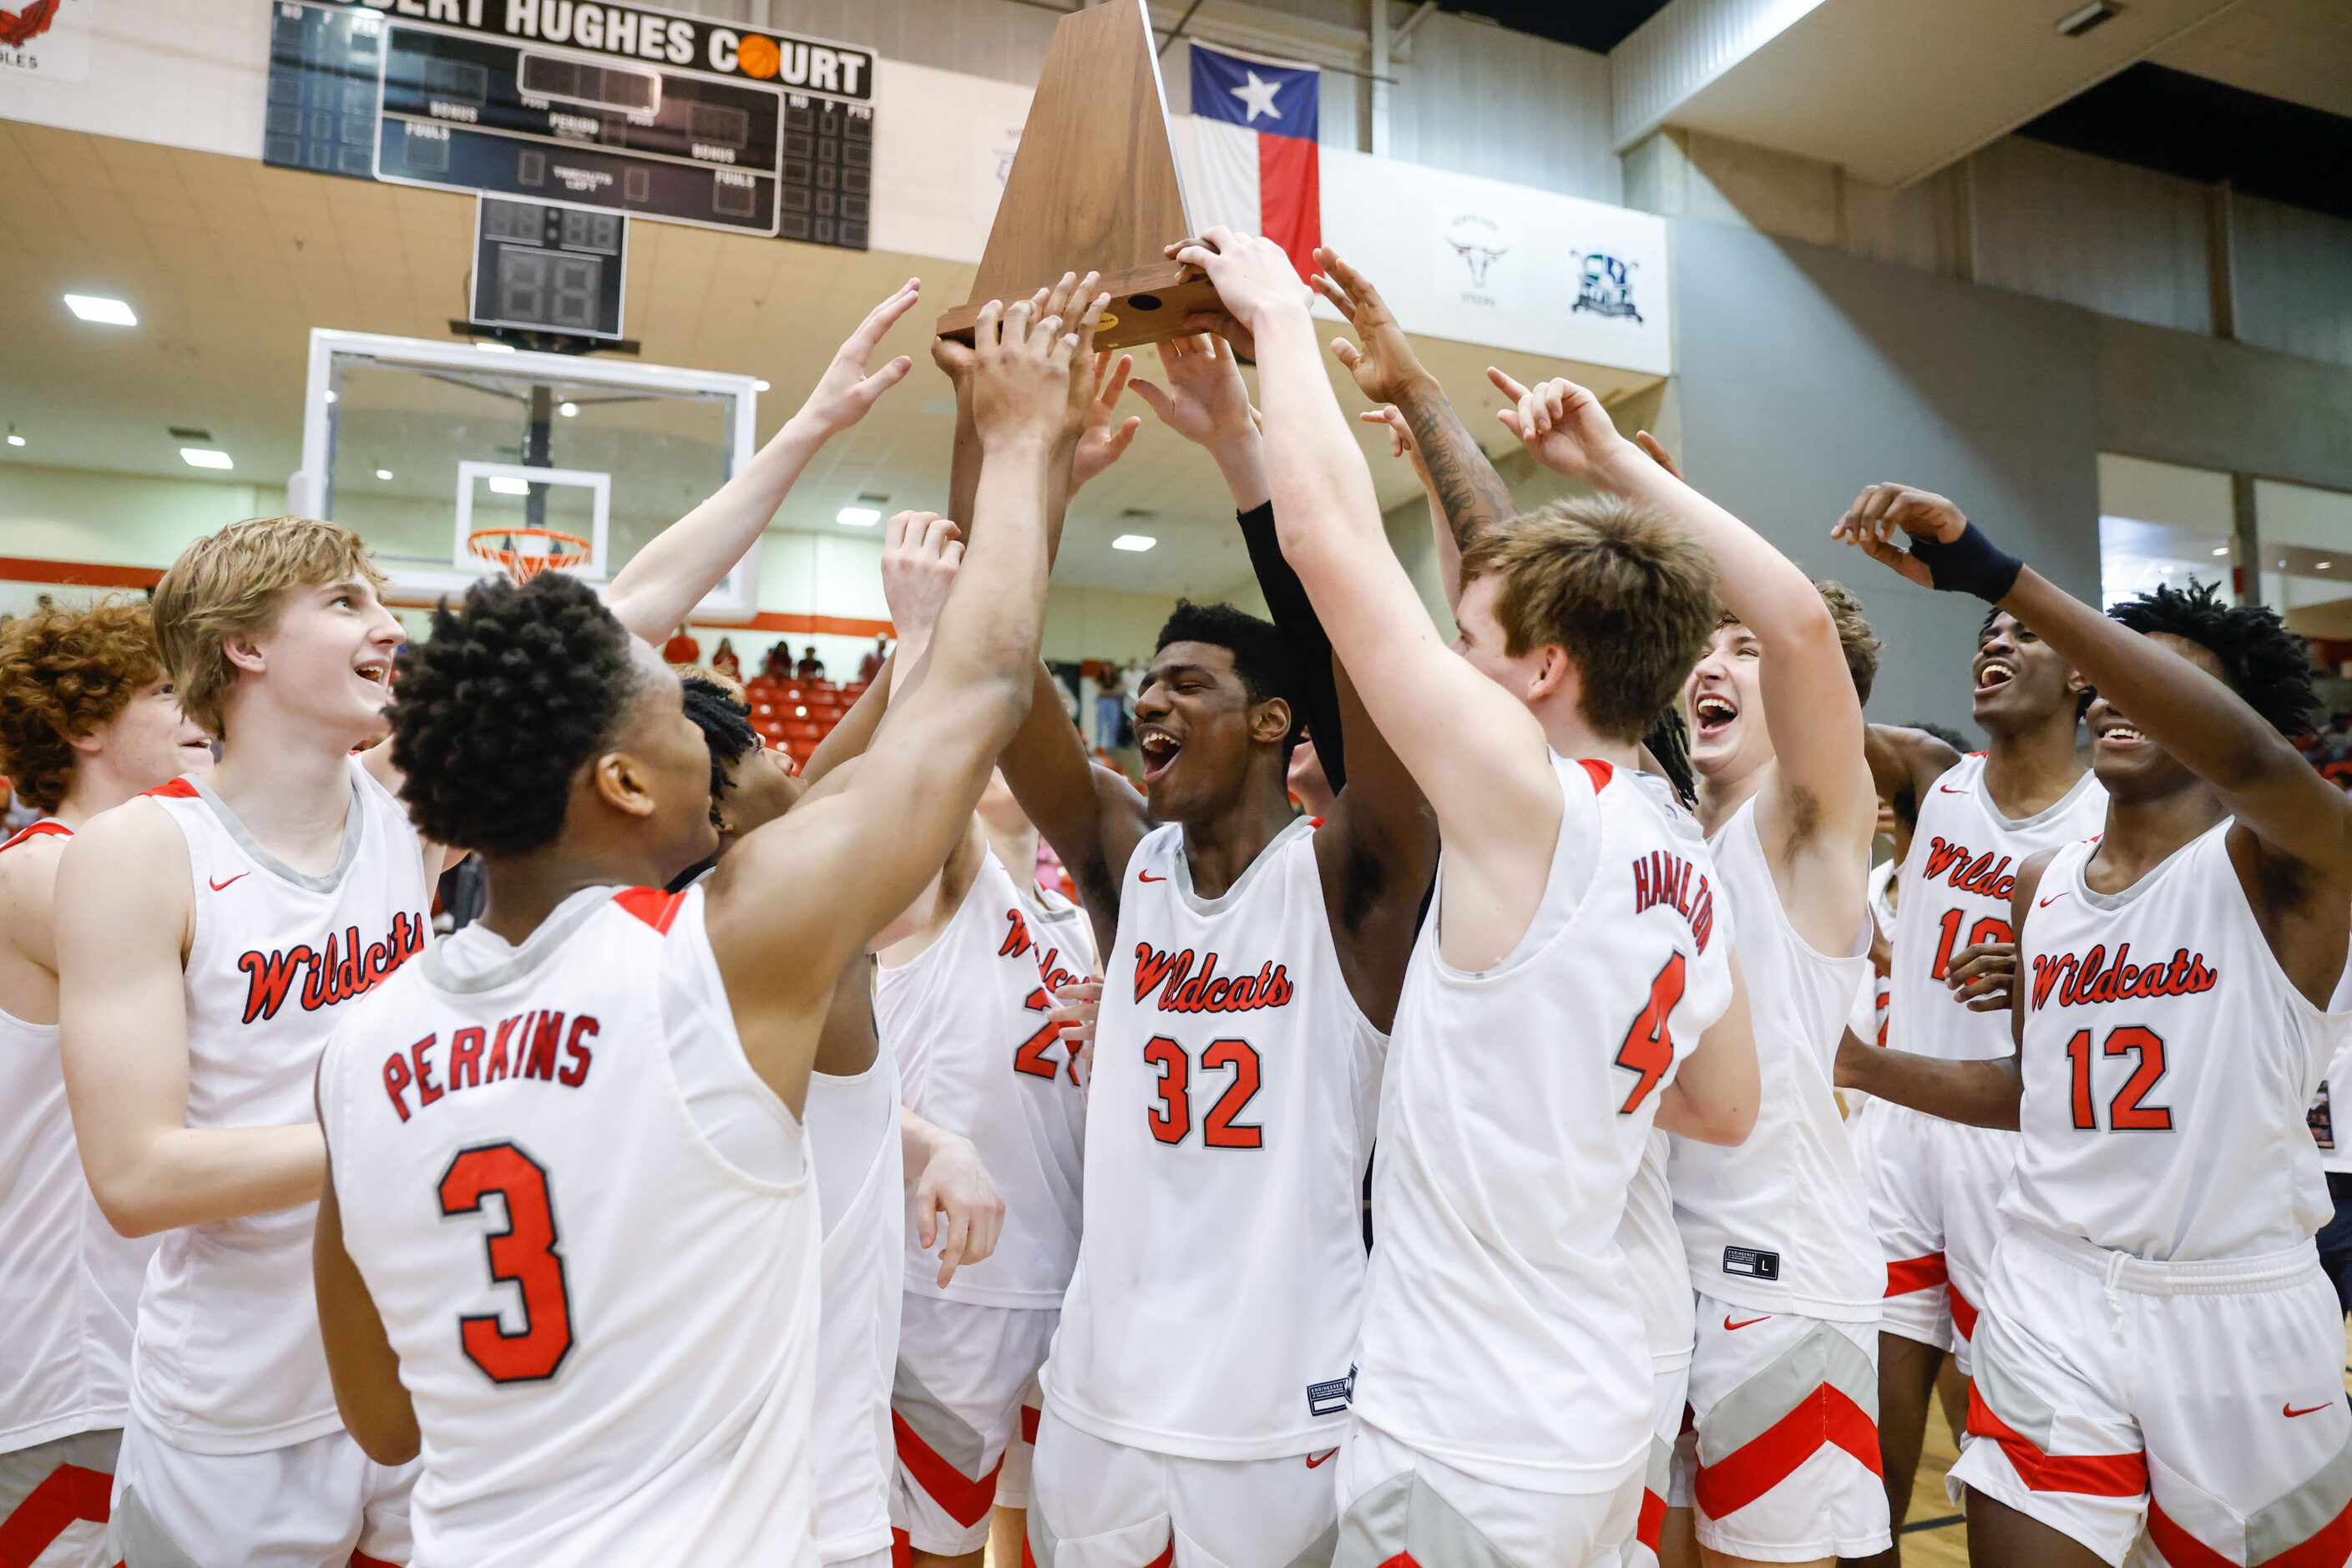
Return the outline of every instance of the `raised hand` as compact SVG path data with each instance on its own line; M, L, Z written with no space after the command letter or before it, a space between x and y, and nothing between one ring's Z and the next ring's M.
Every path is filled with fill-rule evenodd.
M1360 412L1359 417L1362 422L1385 426L1390 437L1391 457L1404 457L1410 459L1415 473L1426 490L1433 488L1428 468L1408 422L1400 409L1393 404L1385 404L1378 408Z
M1939 495L1897 483L1881 483L1866 488L1832 531L1832 538L1862 549L1866 555L1923 586L1932 586L1929 568L1895 538L1897 533L1945 544L1958 539L1968 525L1966 517L1951 500Z
M1589 390L1563 378L1551 378L1530 389L1491 365L1486 374L1496 387L1515 401L1516 406L1498 411L1498 419L1525 444L1532 456L1552 470L1609 490L1615 489L1606 476L1611 465L1636 448L1618 433L1598 397Z
M869 375L864 367L887 332L917 303L919 296L919 279L912 279L873 309L835 353L796 416L827 437L855 425L883 394L907 376L912 363L908 356L898 355Z
M1048 1020L1059 1026L1058 1034L1064 1043L1073 1065L1073 1076L1084 1089L1090 1085L1094 1043L1104 984L1099 978L1090 977L1066 983L1054 994L1055 1005L1048 1011Z
M1359 335L1360 345L1340 339L1332 340L1331 352L1352 374L1360 389L1376 403L1401 404L1419 387L1434 384L1392 312L1373 285L1336 253L1326 247L1315 250L1315 258L1323 270L1313 280L1313 288L1341 312Z
M1157 347L1167 387L1139 377L1132 387L1162 424L1192 443L1211 447L1255 436L1257 427L1233 350L1213 335L1165 339Z
M1286 253L1276 243L1262 237L1238 234L1220 225L1174 247L1173 259L1200 268L1207 274L1227 310L1252 337L1263 333L1265 322L1276 314L1293 311L1305 316L1308 295Z
M1129 446L1142 425L1140 416L1130 416L1123 421L1116 421L1116 405L1128 385L1133 364L1132 356L1102 352L1094 356L1090 380L1092 391L1085 409L1085 419L1073 457L1071 489L1081 487L1113 464Z
M961 562L964 548L959 525L930 511L906 510L894 515L886 525L881 570L886 603L901 647L927 643Z
M1023 299L1007 307L993 300L982 308L971 348L947 344L957 352L948 356L951 363L964 363L975 429L984 447L1031 438L1049 446L1059 442L1070 397L1070 371L1080 336L1066 330L1062 316L1041 313L1035 301Z

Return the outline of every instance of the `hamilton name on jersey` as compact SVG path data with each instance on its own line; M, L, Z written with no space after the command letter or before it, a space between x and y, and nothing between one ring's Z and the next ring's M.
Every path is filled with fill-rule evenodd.
M1234 977L1217 973L1221 955L1212 950L1202 962L1191 947L1171 952L1139 942L1135 952L1134 996L1139 1005L1156 988L1160 994L1152 1005L1160 1012L1185 1014L1244 1012L1285 1006L1294 999L1295 988L1284 963L1267 961L1254 973Z
M389 934L380 941L363 942L356 924L328 934L318 947L307 942L271 952L249 950L239 956L236 968L247 976L247 991L242 1018L246 1024L274 1018L292 992L295 975L305 971L299 1003L306 1012L330 1007L368 991L424 949L425 926L422 917L404 911L394 914Z
M415 1110L423 1111L448 1095L506 1079L538 1079L573 1089L584 1083L593 1063L591 1043L602 1029L598 1019L593 1016L535 1008L500 1020L493 1029L470 1025L450 1032L446 1057L440 1055L441 1036L436 1031L385 1057L381 1068L382 1083L400 1121L406 1123Z
M1946 879L1956 889L2000 900L2011 899L2014 884L2011 855L1972 854L1968 846L1936 836L1931 841L1922 873L1924 880Z
M1711 934L1716 907L1708 874L1684 858L1664 850L1655 850L1635 858L1632 865L1635 915L1660 905L1674 909L1685 921L1701 954L1706 952Z
M2214 989L2220 973L2207 963L2204 954L2180 947L2168 960L2141 965L2130 962L2131 944L2126 941L2118 947L2110 962L2104 943L2094 944L2084 953L2063 952L2033 955L2032 998L2036 1011L2051 1004L2054 991L2056 1006L2085 1005L2133 999L2189 995Z

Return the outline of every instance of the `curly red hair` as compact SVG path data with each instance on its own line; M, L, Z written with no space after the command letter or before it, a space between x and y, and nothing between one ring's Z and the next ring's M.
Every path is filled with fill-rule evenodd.
M86 737L120 714L137 694L166 674L146 604L111 598L84 608L61 608L44 598L38 609L0 626L0 769L24 800L44 812L56 810L70 788L78 756L71 742Z

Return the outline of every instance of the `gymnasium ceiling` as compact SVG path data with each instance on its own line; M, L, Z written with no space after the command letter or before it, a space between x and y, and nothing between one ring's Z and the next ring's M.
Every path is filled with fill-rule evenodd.
M169 426L205 428L237 466L222 479L273 489L299 467L308 331L312 325L447 341L449 320L464 316L474 205L467 196L278 170L252 161L0 121L0 310L7 347L0 355L0 424L14 423L28 445L0 448L0 460L186 479L204 477L182 464ZM940 503L953 408L928 359L926 322L968 289L971 268L927 259L750 240L669 224L635 225L628 267L625 330L643 343L643 361L766 377L775 389L760 399L760 436L772 435L866 310L911 273L924 279L925 300L883 346L917 358L914 374L812 466L779 515L778 527L872 537L837 523L835 511L863 495L887 496L885 510ZM1209 595L1247 579L1248 564L1213 466L1128 399L1146 425L1126 458L1079 496L1056 580L1090 587ZM1525 377L1562 367L1464 344L1423 339L1422 353L1465 410L1500 405L1482 375L1491 360ZM67 290L126 299L142 318L136 329L112 329L77 321L59 302ZM1384 434L1361 429L1386 507L1418 493L1408 468L1387 456ZM1591 370L1596 389L1613 400L1656 379ZM1109 540L1130 531L1159 538L1150 552L1113 552ZM1363 405L1351 383L1341 389L1345 406Z

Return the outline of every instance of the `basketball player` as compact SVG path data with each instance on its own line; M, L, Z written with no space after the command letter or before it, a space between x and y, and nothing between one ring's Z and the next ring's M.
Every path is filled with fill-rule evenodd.
M1976 1336L1969 1444L1952 1475L1967 1489L1971 1560L2035 1568L2123 1562L2142 1529L2167 1563L2341 1563L2352 1553L2352 1419L2342 1385L2343 1319L2311 1239L2330 1212L2305 1111L2342 1037L2347 1016L2324 1011L2344 970L2352 902L2352 804L2293 747L2313 704L2308 653L2267 608L2226 606L2208 585L2158 589L2100 615L1998 549L1944 498L1914 493L1865 500L1837 531L1914 580L1994 603L2046 640L2097 693L2087 715L2108 809L2101 834L2030 858L2016 875L2012 1059L1954 1063L1876 1052L1866 1088L1947 1115L2022 1130Z
M1373 1264L1360 1342L1356 1415L1339 1476L1344 1512L1335 1560L1611 1563L1635 1531L1653 1402L1640 1310L1614 1257L1624 1194L1677 1057L1732 1006L1735 969L1696 826L1633 774L1639 739L1697 655L1717 616L1714 565L1688 538L1632 508L1556 509L1486 531L1463 553L1458 657L1449 655L1383 536L1370 479L1320 367L1304 293L1279 247L1216 228L1176 254L1205 269L1255 344L1265 411L1269 479L1282 542L1376 723L1429 798L1449 847L1397 1015L1397 1050L1381 1100ZM1726 1116L1725 1136L1743 1136L1753 1100ZM1097 1060L1109 1059L1107 1006Z
M131 1412L115 1481L113 1542L134 1568L192 1558L273 1568L406 1555L406 1470L373 1464L344 1433L329 1384L308 1278L307 1246L324 1164L309 1089L337 1009L424 949L431 888L447 855L418 838L394 793L400 776L379 737L400 626L377 597L382 580L356 536L331 523L291 518L241 522L189 546L156 595L157 635L189 715L222 739L220 763L208 782L180 781L92 822L64 856L57 894L62 1045L83 1162L106 1216L126 1236L167 1232L142 1293L132 1361ZM877 307L836 354L804 405L730 483L625 565L609 590L622 624L650 637L677 623L747 548L816 450L907 373L903 355L868 377L863 368L884 331L917 300L911 283Z
M1079 333L1025 302L983 310L966 368L983 455L976 506L984 525L941 618L928 667L844 786L747 835L705 884L667 896L658 887L713 847L709 750L683 710L676 677L579 584L551 574L520 589L482 585L405 659L392 737L423 832L479 847L492 889L484 920L370 994L335 1035L320 1068L320 1103L333 1173L318 1226L319 1289L340 1403L361 1443L387 1461L427 1452L415 1511L420 1564L812 1563L818 1221L800 1113L839 975L941 863L1028 700L1045 594L1046 475L1065 457L1070 361L1108 297L1097 297ZM499 1193L502 1227L461 1220ZM509 1029L530 1053L510 1065L499 1049Z
M1998 606L1986 616L1971 661L1972 720L1987 737L1987 752L1970 756L1924 731L1872 726L1869 754L1881 795L1897 805L1913 803L1916 820L1901 874L1890 964L1887 1046L1949 1060L1991 1059L2011 1053L2003 1017L1972 1010L1957 988L2014 962L2008 899L2018 868L2033 854L2097 834L2106 808L2104 792L2079 758L2076 741L2085 693L2064 657ZM1948 1349L1965 1376L1971 1369L1969 1341L2000 1221L1996 1207L2017 1153L2013 1133L1952 1122L1879 1105L1853 1131L1888 1272L1880 1360L1881 1459L1893 1521L1906 1513L1939 1367ZM1854 514L1929 493L1890 483L1862 491ZM1875 1560L1878 1568L1900 1562L1893 1548Z
M86 1568L115 1562L104 1550L110 1488L126 1412L132 1317L152 1241L119 1237L96 1206L78 1159L58 1047L58 984L52 900L65 844L91 817L180 775L211 768L210 740L183 714L155 645L147 606L108 601L83 609L44 605L0 628L0 773L43 818L0 844L0 1258L6 1258L8 1313L0 1352L0 1561Z
M1301 636L1225 606L1181 604L1169 619L1135 703L1145 792L1089 763L1041 668L1032 715L1002 763L1016 798L1075 877L1107 969L1090 1079L1078 1259L1045 1369L1030 1497L1029 1543L1037 1563L1287 1562L1325 1543L1335 1521L1330 1464L1345 1426L1352 1341L1365 1266L1360 1196L1381 1063L1435 846L1418 793L1367 725L1348 682L1338 681L1325 733L1347 736L1346 781L1319 830L1290 812L1284 771L1311 681L1294 651ZM1195 341L1171 351L1150 402L1171 426L1208 447L1245 529L1267 528L1266 455L1230 352Z
M1461 618L1463 551L1509 522L1515 509L1507 488L1426 369L1374 285L1341 258L1326 252L1316 287L1358 331L1358 342L1335 339L1332 349L1361 390L1385 405L1359 417L1388 426L1396 455L1411 455L1430 502L1434 551L1450 608ZM1654 1568L1666 1510L1674 1448L1682 1426L1696 1331L1691 1280L1667 1184L1667 1138L1654 1127L1643 1143L1616 1236L1646 1333L1652 1394L1651 1430L1635 1531L1621 1549L1624 1568ZM1759 1068L1751 1042L1727 1026L1709 1029L1676 1071L1680 1099L1716 1094L1752 1108L1757 1102ZM1676 802L1695 801L1680 719L1668 708L1643 735L1640 763L1668 781ZM1644 450L1679 479L1662 448L1644 439Z

